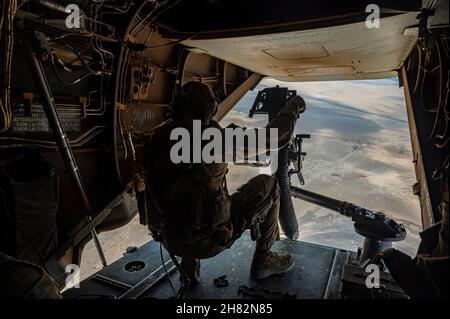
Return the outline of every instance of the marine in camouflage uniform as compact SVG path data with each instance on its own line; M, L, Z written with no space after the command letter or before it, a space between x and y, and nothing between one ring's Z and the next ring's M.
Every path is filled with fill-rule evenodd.
M191 281L198 281L200 265L199 260L215 256L232 245L242 234L245 230L259 224L260 236L256 242L256 247L251 268L251 276L256 280L291 270L295 261L291 255L274 253L269 250L279 236L278 216L279 212L279 187L275 178L268 175L259 175L251 179L230 196L226 185L227 163L184 163L174 164L170 157L170 150L177 141L170 140L170 135L173 129L180 127L186 128L193 137L193 120L201 120L203 130L210 127L219 129L224 137L223 128L212 119L217 109L214 94L208 85L198 82L189 82L182 87L181 92L175 100L172 112L173 121L157 129L145 149L145 165L147 192L151 192L147 207L147 223L153 236L161 241L168 250L175 255L183 257L181 265ZM290 141L297 118L305 109L305 104L302 98L298 96L290 99L275 118L268 124L266 128L278 128L278 147L282 147ZM201 141L205 144L210 141Z

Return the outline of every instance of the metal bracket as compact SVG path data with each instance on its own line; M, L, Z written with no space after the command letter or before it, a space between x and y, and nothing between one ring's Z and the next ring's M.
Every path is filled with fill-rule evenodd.
M302 151L302 147L303 139L311 138L311 134L296 134L289 148L289 161L293 163L294 168L289 170L288 175L290 179L293 174L297 174L299 180L301 185L305 184L304 178L302 174L303 162L307 154L307 153Z

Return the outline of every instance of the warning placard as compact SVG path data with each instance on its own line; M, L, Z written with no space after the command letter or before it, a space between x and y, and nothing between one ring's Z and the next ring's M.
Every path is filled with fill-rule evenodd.
M31 105L30 110L27 111L24 104L17 104L14 109L13 122L13 132L20 133L50 133L51 131L42 105L36 104ZM80 132L80 111L75 111L71 110L70 112L60 109L58 113L64 132Z

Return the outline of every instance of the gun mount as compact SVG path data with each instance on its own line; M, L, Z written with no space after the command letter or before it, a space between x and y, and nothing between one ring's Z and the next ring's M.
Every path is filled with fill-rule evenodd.
M289 161L293 163L294 168L289 170L288 174L289 178L294 174L297 174L299 180L301 185L305 184L304 178L302 174L303 161L307 153L302 151L302 147L303 139L312 137L310 134L297 134L293 139L289 147Z
M339 200L306 190L298 187L290 186L291 194L294 197L329 209L337 212L344 216L351 218L354 223L354 228L356 232L365 238L359 259L360 265L364 264L379 252L391 247L391 243L405 239L406 235L406 231L404 226L398 223L381 212L372 211L354 204ZM301 185L305 185L305 181L301 172L303 165L303 160L307 153L302 151L302 147L303 139L312 137L308 134L297 134L293 140L289 149L289 162L292 163L294 168L289 170L289 184L292 175L297 174Z
M290 190L289 173L290 175L289 164L291 152L289 150L290 145L286 145L278 151L278 155L277 172L275 173L280 189L280 206L279 219L281 227L286 236L291 239L297 239L299 235L298 225L291 197ZM297 95L296 91L277 86L272 88L266 88L258 92L258 94L249 112L249 117L252 118L254 114L268 114L269 122L280 112L281 108L285 105L287 100L292 97Z

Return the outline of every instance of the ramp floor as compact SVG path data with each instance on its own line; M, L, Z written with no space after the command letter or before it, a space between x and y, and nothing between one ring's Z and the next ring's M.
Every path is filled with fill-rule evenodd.
M258 281L250 279L249 272L255 243L250 240L249 234L245 233L231 248L212 258L201 261L201 283L189 288L185 293L184 298L232 299L256 297L240 292L239 288L243 286L261 289L268 294L268 298L289 297L314 299L329 298L339 298L339 291L343 267L348 260L354 257L355 253L334 248L297 241L284 239L276 243L273 248L275 251L292 253L295 257L295 267L289 272L281 275L277 275ZM79 288L68 289L64 294L64 298L93 298L97 297L116 298L168 298L173 297L174 293L162 264L160 253L160 243L153 241L146 244L127 254L123 257L82 282ZM163 247L163 258L176 292L180 286L179 275ZM228 283L228 287L217 287L213 280L225 275Z

